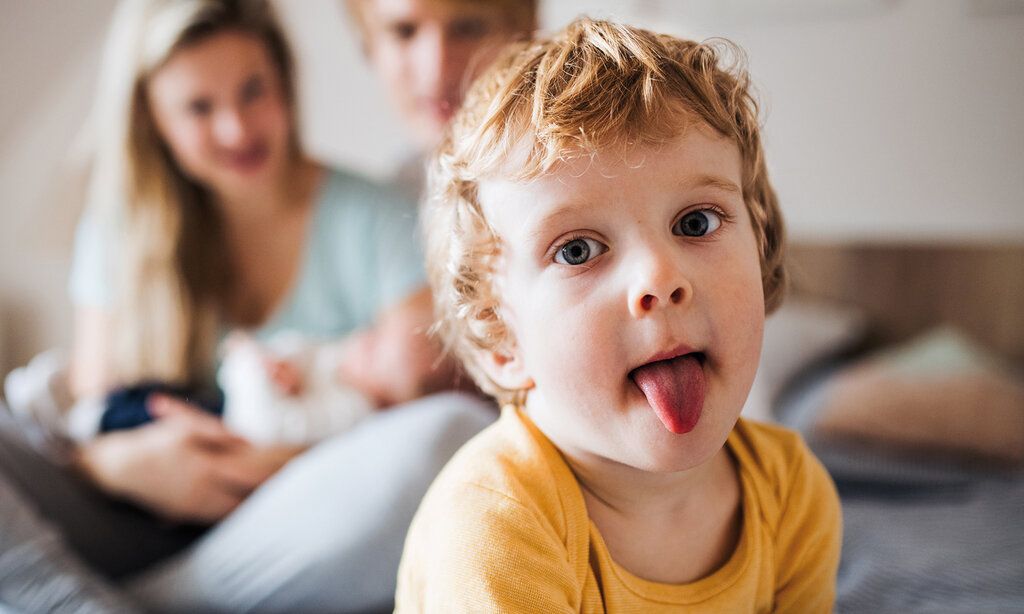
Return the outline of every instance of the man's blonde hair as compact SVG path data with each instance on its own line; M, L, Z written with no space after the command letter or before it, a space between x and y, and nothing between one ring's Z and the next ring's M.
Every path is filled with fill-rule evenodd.
M783 224L775 193L769 182L761 144L758 111L737 47L725 41L698 43L611 22L581 18L551 38L514 45L474 83L432 162L424 221L427 241L427 266L434 292L439 332L481 388L503 400L513 400L517 391L504 389L488 377L481 363L483 353L507 350L514 341L500 315L500 300L489 281L500 242L485 218L478 197L479 180L499 176L526 181L552 171L561 162L603 150L664 143L676 139L688 125L701 122L737 144L741 156L743 193L758 244L766 309L770 312L780 302L786 280L783 264Z
M440 0L452 4L481 4L501 9L505 14L509 30L515 32L532 33L537 26L539 0ZM355 24L364 44L365 44L371 33L370 23L366 5L373 0L344 0L344 4L349 16Z

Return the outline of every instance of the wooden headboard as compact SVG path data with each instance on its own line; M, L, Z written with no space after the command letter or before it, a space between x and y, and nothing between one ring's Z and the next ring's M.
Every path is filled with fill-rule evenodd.
M1024 245L978 246L911 244L817 245L794 243L790 245L789 256L790 287L794 295L831 299L859 306L866 310L871 322L873 340L879 342L900 341L931 327L944 323L954 324L990 348L1020 364L1024 364Z

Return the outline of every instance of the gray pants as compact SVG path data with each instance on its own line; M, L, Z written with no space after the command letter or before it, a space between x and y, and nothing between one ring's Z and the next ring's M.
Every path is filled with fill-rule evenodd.
M113 503L50 462L15 445L13 455L0 452L0 528L0 554L14 546L34 552L5 562L5 553L0 555L0 602L32 611L34 587L18 583L17 578L31 562L45 574L71 574L80 594L111 610L114 596L102 579L83 570L82 560L123 589L122 595L155 611L373 611L391 609L397 569L406 529L429 483L459 446L496 418L490 404L464 394L446 392L374 415L349 432L322 443L297 458L255 492L233 514L196 539L197 528L165 526L130 506ZM9 499L30 512L33 521L6 528ZM47 520L65 539L42 538ZM127 560L147 569L136 575L125 569ZM41 488L40 480L29 477L37 468L49 486ZM63 493L67 500L54 504L54 490ZM46 542L52 546L41 551L34 545ZM0 446L7 449L8 432Z

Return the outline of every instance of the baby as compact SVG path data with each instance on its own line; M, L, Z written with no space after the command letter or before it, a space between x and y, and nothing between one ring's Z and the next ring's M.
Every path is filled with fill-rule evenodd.
M374 407L370 399L340 379L340 371L346 346L340 342L317 342L294 333L282 332L262 342L243 334L234 334L223 343L223 359L216 375L225 397L223 420L230 429L255 443L309 445L350 428L373 411Z
M378 327L357 333L346 339L327 342L309 339L291 331L281 331L262 341L242 332L231 333L221 345L221 363L216 376L219 389L195 388L151 382L115 391L102 398L84 398L76 402L67 386L68 360L65 353L53 349L37 357L28 365L13 371L4 383L12 411L39 426L42 436L88 441L101 432L137 427L154 420L147 409L152 394L162 394L185 400L223 418L228 428L257 444L311 445L348 429L387 401L351 385L350 380L361 382L365 391L373 392L372 381L363 373L352 373L354 367L374 360L374 354L397 344L388 328ZM366 372L382 369L370 366Z
M784 283L781 215L766 170L755 105L744 72L727 64L736 50L724 43L699 44L614 23L581 19L548 40L517 45L475 83L434 161L425 221L430 273L444 337L479 385L504 403L500 421L465 446L438 477L423 501L406 540L396 599L398 612L830 612L841 538L839 501L830 478L796 433L738 419L758 364L765 314L779 303Z

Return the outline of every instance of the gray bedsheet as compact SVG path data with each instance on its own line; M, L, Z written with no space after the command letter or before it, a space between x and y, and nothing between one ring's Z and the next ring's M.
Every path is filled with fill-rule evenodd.
M880 450L816 441L806 431L820 402L820 386L810 385L794 398L780 414L783 422L802 431L835 480L842 501L844 525L843 548L837 586L836 613L1024 613L1024 472L960 464L952 459L885 455Z
M845 532L837 591L837 613L885 612L992 613L1024 612L1024 475L993 472L972 472L949 470L946 482L936 479L941 468L928 472L927 480L920 482L903 479L922 472L913 470L902 476L890 470L871 475L836 471L835 479L842 499ZM827 466L850 468L837 462L838 453L820 453Z

